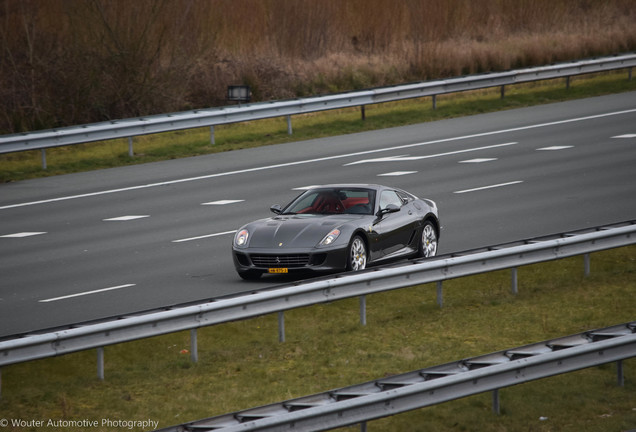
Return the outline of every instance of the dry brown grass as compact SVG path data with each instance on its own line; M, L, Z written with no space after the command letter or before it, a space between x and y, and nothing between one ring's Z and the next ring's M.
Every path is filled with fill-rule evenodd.
M255 101L278 99L489 71L504 70L635 50L636 46L636 4L631 0L499 0L405 0L398 2L383 0L145 0L0 0L0 132L5 133L225 104L226 87L232 84L250 84Z

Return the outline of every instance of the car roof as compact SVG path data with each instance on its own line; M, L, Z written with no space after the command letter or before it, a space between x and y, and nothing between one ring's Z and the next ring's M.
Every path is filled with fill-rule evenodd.
M324 188L357 188L373 190L380 194L384 190L390 190L399 191L407 194L417 198L414 194L404 190L404 189L383 185L377 184L365 184L345 183L340 184L334 184L316 185L306 188L305 192Z
M379 190L380 189L389 188L386 186L375 184L362 184L344 183L342 184L333 184L317 185L307 188L307 190L326 188L362 188Z

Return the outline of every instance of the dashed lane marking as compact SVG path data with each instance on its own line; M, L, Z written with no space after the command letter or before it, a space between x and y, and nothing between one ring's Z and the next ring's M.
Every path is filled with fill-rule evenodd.
M21 233L16 233L4 235L1 235L0 238L21 238L39 235L46 234L46 232L19 232Z
M468 160L460 161L458 162L460 163L481 163L499 160L496 158L477 158Z
M453 192L456 194L460 194L477 191L496 188L511 185L523 183L523 181L513 181L511 182L503 183L475 188L458 191Z
M394 172L392 172L381 174L376 175L380 177L385 176L402 176L417 173L417 171L398 171Z
M200 204L202 205L224 205L242 202L245 200L217 200L219 201L215 201L204 203Z
M506 143L492 145L473 148L454 151L422 156L413 156L403 155L388 157L369 159L361 160L343 165L346 166L368 163L389 162L412 161L448 156L465 153L508 146L516 145L519 142L510 142Z
M148 215L128 215L124 216L116 217L111 218L103 219L103 221L129 221L143 218L147 218L151 216Z
M39 300L40 303L45 303L57 301L72 298L104 292L111 291L131 287L137 284L123 284L125 285L120 285L106 288L89 291L74 294L63 296L51 298L47 299Z
M567 145L563 145L565 146L552 146L540 148L537 149L537 151L555 151L572 148L575 146Z

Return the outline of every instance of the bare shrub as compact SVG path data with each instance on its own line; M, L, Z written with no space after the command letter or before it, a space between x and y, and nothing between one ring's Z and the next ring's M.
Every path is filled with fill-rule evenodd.
M0 0L0 132L7 133L225 104L227 85L250 84L254 101L287 98L490 71L497 71L635 50L636 46L636 4L631 0L526 0L504 1L478 0L345 0L12 0Z

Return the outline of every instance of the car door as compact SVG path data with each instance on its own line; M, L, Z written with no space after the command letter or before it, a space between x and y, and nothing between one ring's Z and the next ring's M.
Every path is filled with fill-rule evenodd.
M417 226L417 222L416 215L405 201L393 190L383 190L380 195L379 202L379 207L380 211L386 211L390 204L395 206L400 210L384 213L375 225L374 228L376 239L375 249L379 256L386 256L394 253L404 248L408 245Z

